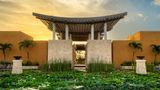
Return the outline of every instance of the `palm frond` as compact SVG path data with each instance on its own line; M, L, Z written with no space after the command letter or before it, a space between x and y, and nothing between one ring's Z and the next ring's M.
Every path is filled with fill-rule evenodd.
M138 49L142 51L143 50L142 45L140 42L133 41L128 44L129 46L130 47L136 49Z

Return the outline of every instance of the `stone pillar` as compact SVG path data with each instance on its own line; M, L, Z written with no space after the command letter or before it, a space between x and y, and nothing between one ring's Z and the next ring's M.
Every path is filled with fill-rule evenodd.
M69 29L68 25L65 25L65 40L68 40L69 38Z
M91 40L94 40L94 24L92 24L91 27Z
M23 72L22 65L22 61L24 60L13 60L12 73L13 74L22 74Z
M70 40L72 40L72 34L70 34Z
M136 73L139 74L147 74L146 67L146 60L136 60Z
M63 60L64 59L69 61L72 62L72 54L73 50L72 45L72 41L70 40L49 40L48 43L48 63L50 63L55 62L53 61L59 59Z
M98 32L98 40L100 40L100 32Z
M104 40L107 40L107 23L105 21L104 26Z
M92 39L91 38L91 34L89 32L88 36L88 40Z
M56 38L56 26L54 22L53 24L53 40L57 39Z
M94 62L94 60L99 60L104 63L108 64L112 64L112 45L111 40L88 40L87 47L86 46L87 52L86 51L87 55L86 54L87 61L87 65L90 63Z
M60 33L60 40L62 40L62 33Z

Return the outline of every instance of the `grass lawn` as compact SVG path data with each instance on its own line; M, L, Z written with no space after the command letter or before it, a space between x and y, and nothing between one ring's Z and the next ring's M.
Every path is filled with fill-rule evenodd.
M2 89L7 90L7 89L18 90L24 90L22 89L31 90L29 89L38 90L63 90L107 90L160 90L160 73L150 73L147 75L138 75L131 71L116 71L108 73L95 73L75 72L44 72L37 70L33 70L35 71L24 71L24 73L20 75L13 75L9 72L11 71L0 71L0 90Z

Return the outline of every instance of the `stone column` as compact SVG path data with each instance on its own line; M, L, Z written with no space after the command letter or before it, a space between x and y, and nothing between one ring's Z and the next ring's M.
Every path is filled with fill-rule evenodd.
M136 73L139 74L147 74L146 67L146 60L136 60Z
M12 73L13 74L22 74L23 73L22 64L22 60L13 60Z
M56 38L56 26L54 22L53 24L53 40L57 39Z
M107 23L105 21L104 26L104 40L107 40Z
M70 40L72 40L72 34L70 34Z
M88 36L88 40L92 39L91 38L91 34L89 32Z
M68 40L69 38L69 29L68 25L65 25L65 40Z
M62 33L60 33L60 40L62 40Z
M91 40L94 40L94 24L92 24L91 27Z
M100 40L100 32L98 32L98 40Z

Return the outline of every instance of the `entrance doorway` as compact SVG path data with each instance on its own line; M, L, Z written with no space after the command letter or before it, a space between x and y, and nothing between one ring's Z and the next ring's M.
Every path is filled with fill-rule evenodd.
M83 42L77 42L75 43L74 41L73 48L73 58L74 62L73 60L74 64L74 69L77 70L82 71L86 70L86 42L81 43Z

